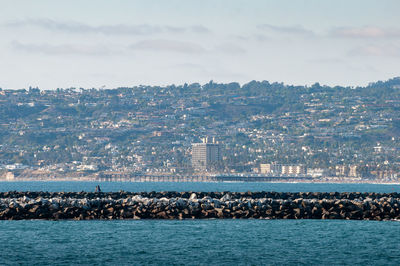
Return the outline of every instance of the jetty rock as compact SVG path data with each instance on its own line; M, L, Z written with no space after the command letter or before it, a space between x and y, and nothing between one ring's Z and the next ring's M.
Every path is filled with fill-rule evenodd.
M181 192L172 191L156 192L85 192L11 192L0 192L0 220L42 219L55 220L65 219L82 220L105 219L258 219L335 219L358 220L400 220L400 193L369 193L351 192L343 193L333 192L329 193L307 192L290 193L286 192Z

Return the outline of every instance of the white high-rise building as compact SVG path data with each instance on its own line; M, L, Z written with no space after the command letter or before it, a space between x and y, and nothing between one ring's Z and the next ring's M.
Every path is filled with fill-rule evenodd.
M192 143L192 167L196 170L200 171L204 171L217 170L219 166L219 162L221 161L221 157L220 144L215 141L215 137L211 139L207 137L208 138L203 138L202 143Z

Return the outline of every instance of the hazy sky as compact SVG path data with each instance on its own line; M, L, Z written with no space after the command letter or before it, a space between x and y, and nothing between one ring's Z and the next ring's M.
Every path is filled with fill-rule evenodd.
M144 84L154 85L179 84L195 82L205 83L211 80L218 82L238 82L242 84L254 80L268 80L302 85L317 82L330 85L364 85L371 81L382 80L400 75L400 0L278 0L274 1L262 0L153 0L136 1L132 0L71 0L67 1L49 0L0 0L0 87L17 89L35 86L45 89L76 87L90 88L128 86Z

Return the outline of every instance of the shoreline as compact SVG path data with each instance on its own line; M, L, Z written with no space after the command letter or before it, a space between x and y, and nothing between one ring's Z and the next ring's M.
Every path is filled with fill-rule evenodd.
M90 178L26 178L17 178L9 180L5 179L0 179L0 182L39 182L95 182L110 183L114 182L119 183L123 182L128 183L243 183L260 183L297 184L361 184L384 185L400 185L400 181L392 181L378 182L375 180L367 181L369 180L339 181L331 180L327 181L315 180L294 180L296 181L288 180L260 181L202 181L147 181L127 179L109 180L102 180Z

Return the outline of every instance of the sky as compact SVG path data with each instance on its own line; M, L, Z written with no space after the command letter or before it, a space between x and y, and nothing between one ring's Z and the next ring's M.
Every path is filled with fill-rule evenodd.
M0 87L4 89L22 89L30 86L45 89L68 88L113 88L122 86L183 84L197 82L203 84L212 80L219 83L236 82L243 84L253 80L266 80L298 85L310 85L316 82L327 85L362 86L374 81L400 76L400 1L396 0L227 0L112 0L65 0L0 0Z

